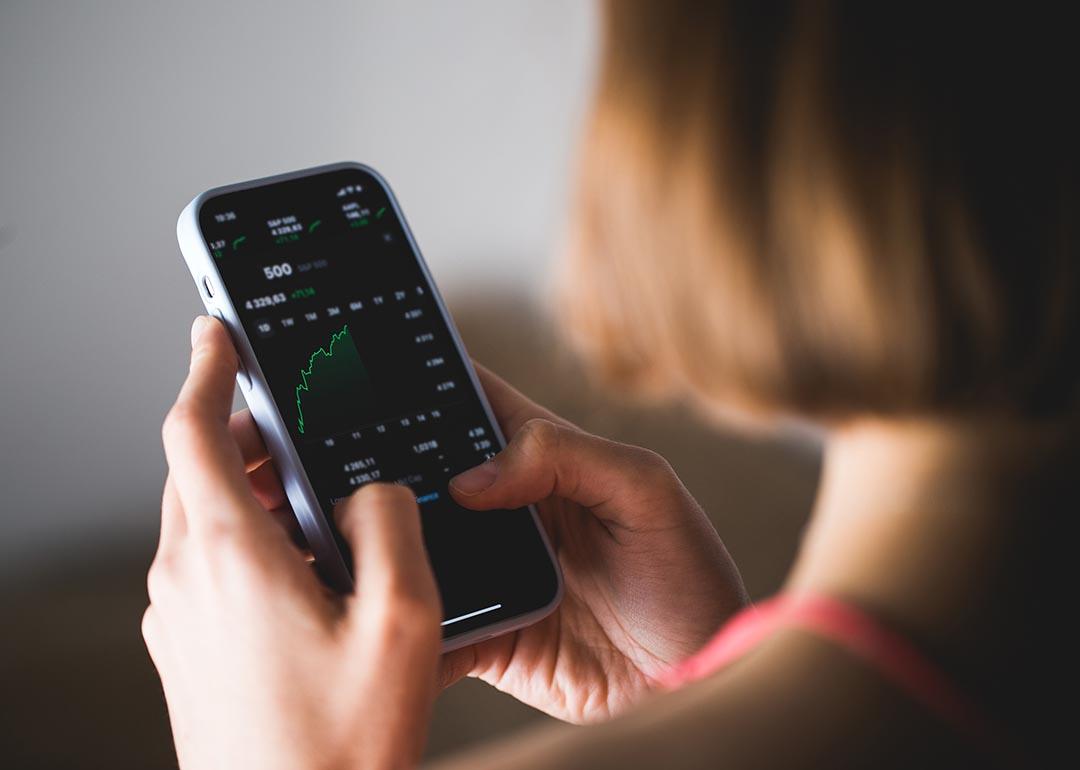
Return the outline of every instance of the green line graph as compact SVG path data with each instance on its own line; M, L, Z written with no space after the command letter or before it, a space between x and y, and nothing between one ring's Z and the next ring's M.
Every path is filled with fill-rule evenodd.
M333 333L327 346L318 348L310 355L307 367L300 370L300 380L295 389L298 433L305 434L311 425L340 426L361 418L370 406L371 389L367 374L347 325Z

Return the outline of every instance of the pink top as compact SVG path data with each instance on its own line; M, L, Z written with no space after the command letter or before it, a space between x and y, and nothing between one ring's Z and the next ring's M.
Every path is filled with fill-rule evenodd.
M834 598L820 595L782 595L739 612L697 653L665 674L660 681L663 686L674 688L702 679L738 659L780 629L796 629L827 639L865 662L893 686L961 733L977 746L995 754L999 758L1017 752L1002 746L1004 736L954 682L915 648L908 640L884 626L859 608Z

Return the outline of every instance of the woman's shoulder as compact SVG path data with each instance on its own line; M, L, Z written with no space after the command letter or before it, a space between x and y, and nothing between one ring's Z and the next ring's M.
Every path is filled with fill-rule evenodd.
M852 653L849 648L810 630L793 627L781 629L728 667L675 695L696 699L718 749L740 761L730 766L765 767L955 767L977 762L982 766L992 766L982 749L903 690L867 658Z
M993 766L993 762L895 688L874 669L823 638L794 628L778 631L728 667L679 690L656 695L631 712L609 722L584 729L559 726L461 757L463 767L548 767L596 769L662 767L677 770L732 768L883 768Z

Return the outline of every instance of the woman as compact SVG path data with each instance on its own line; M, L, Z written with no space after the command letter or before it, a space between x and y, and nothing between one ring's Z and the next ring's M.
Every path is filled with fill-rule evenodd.
M273 515L286 502L249 416L228 414L237 362L222 326L197 318L190 375L163 428L169 467L144 634L163 683L183 767L405 767L418 761L436 689L472 675L584 730L549 729L449 761L446 767L742 767L1042 765L1064 745L1055 696L1070 694L1061 678L1065 618L1048 610L1064 598L1065 539L1056 531L1077 508L1075 425L1079 347L1075 122L1065 104L1075 70L1066 24L900 5L886 12L865 3L610 3L605 12L605 54L584 156L580 205L564 298L571 329L600 373L642 392L689 397L710 413L760 420L793 415L818 421L829 433L823 482L803 547L779 598L750 610L737 572L717 535L667 464L653 453L584 434L484 371L482 380L511 443L497 458L454 479L451 492L476 510L538 503L566 576L566 598L556 613L533 627L439 658L438 598L423 548L415 499L405 488L371 484L337 510L340 527L356 549L358 591L344 600L326 595Z

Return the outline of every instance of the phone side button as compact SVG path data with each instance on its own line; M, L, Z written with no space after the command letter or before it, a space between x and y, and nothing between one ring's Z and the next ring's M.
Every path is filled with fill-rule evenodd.
M249 392L253 389L250 377L242 361L238 358L237 364L238 368L236 378L237 381L245 392ZM211 314L218 319L224 325L226 325L223 314L220 309L214 308Z
M252 383L249 375L242 361L238 361L238 368L236 377L237 381L245 392L250 392L252 389Z

